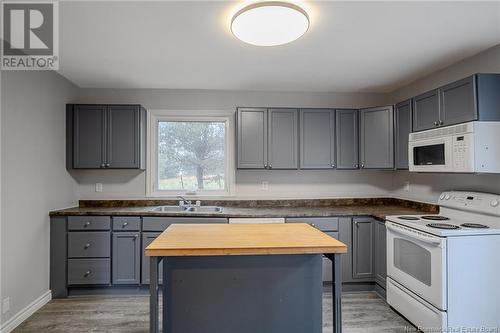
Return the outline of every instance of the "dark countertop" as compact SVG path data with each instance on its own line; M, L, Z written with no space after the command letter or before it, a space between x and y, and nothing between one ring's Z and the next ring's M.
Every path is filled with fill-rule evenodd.
M144 216L199 217L317 217L340 216L372 216L379 219L384 220L387 215L400 215L413 214L436 213L438 208L434 205L397 199L382 199L364 199L360 200L352 199L346 203L344 199L331 199L330 206L326 200L320 205L311 205L311 200L293 201L293 205L286 201L279 201L274 208L267 202L260 207L239 207L233 202L227 206L218 202L223 208L222 213L159 212L153 211L154 205L135 206L139 203L134 200L134 206L129 207L122 203L114 207L110 207L109 203L100 205L96 202L96 207L87 207L88 203L80 203L80 207L69 208L50 212L50 216L93 215L120 216ZM169 202L163 204L173 204Z

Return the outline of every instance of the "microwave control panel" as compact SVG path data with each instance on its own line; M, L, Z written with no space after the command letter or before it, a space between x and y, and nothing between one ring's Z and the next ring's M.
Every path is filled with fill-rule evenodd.
M472 165L474 157L473 146L473 134L463 134L461 135L456 135L452 137L452 155L453 171L460 171L467 172L473 170L474 166Z

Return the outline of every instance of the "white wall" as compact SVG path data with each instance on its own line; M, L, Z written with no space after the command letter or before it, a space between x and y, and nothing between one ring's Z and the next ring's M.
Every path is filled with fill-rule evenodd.
M470 175L450 174L446 175L440 174L420 174L410 173L406 171L399 171L394 173L393 183L394 182L393 195L399 197L419 200L431 202L435 202L442 191L451 189L462 190L469 190L500 193L500 175ZM476 73L500 73L500 45L496 46L477 55L476 55L412 83L390 94L388 98L388 102L395 103L470 75ZM410 181L410 192L404 191L404 181Z
M80 89L78 100L83 103L139 103L150 109L191 110L199 110L201 115L206 110L235 110L237 106L314 107L362 107L382 105L387 97L383 94L335 93L318 93L296 92L291 93L273 92L188 90L102 89ZM326 170L322 171L267 171L237 170L236 175L235 198L309 198L351 196L361 197L372 196L383 196L391 190L392 176L390 171L373 171L359 172ZM73 171L72 174L79 183L79 197L83 199L106 198L143 198L145 194L145 173L123 170L95 170L93 171ZM103 192L95 193L95 182L103 182ZM269 191L261 191L261 181L269 181Z
M49 221L48 212L52 209L76 205L77 184L65 169L65 103L73 101L78 89L56 73L40 71L7 71L2 73L1 158L1 218L2 222L1 237L1 285L2 297L10 297L10 311L2 316L3 325L9 324L9 320L31 303L49 290Z

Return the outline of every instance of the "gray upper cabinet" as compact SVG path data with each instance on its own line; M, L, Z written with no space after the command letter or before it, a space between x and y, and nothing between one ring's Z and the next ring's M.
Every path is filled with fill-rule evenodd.
M144 164L145 154L145 149L141 149L141 143L145 141L145 114L139 107L132 105L111 105L108 107L107 142L107 162L111 168L140 168Z
M374 224L372 218L354 218L352 226L352 232L353 246L352 258L353 265L352 269L353 279L359 279L374 278Z
M237 147L237 166L241 169L263 169L267 167L267 140L267 109L263 108L239 108L237 112L237 138L238 142Z
M413 131L419 131L428 129L433 128L439 125L439 110L440 106L439 99L439 95L438 88L420 95L413 98Z
M271 169L298 169L298 109L268 109L268 124L269 132L268 136L269 140L268 149L268 167Z
M408 147L409 135L412 130L412 104L411 100L406 100L406 101L396 104L395 109L395 136L396 140L395 143L396 147L395 152L396 154L395 159L396 169L408 169Z
M79 105L67 104L67 119L67 169L119 168L138 169L145 169L146 133L146 110L139 105Z
M78 168L97 168L104 167L105 153L105 132L106 105L76 105L67 112L70 123L66 125L72 129L70 136L68 145L73 149L69 151L68 158L72 159L71 167Z
M336 168L339 169L357 169L359 166L359 157L358 148L359 144L358 133L358 110L350 109L336 109Z
M330 109L301 109L300 114L300 167L302 169L330 169L335 167L335 111Z
M385 106L383 107L370 108L360 110L360 153L361 167L368 169L392 169L394 166L394 135L393 106Z
M113 234L113 246L112 269L112 284L140 284L141 239L138 232L118 232Z
M440 125L451 125L474 120L477 119L476 96L476 88L475 77L473 76L457 81L440 88L439 90L440 96Z

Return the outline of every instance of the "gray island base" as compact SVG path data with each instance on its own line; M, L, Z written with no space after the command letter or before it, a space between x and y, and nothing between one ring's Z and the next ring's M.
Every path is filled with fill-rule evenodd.
M322 333L322 254L294 254L288 255L225 256L191 257L151 257L151 332L160 332L159 323L158 280L159 265L163 264L163 287L162 332L167 333L257 333ZM340 289L333 285L334 310L333 332L341 332L340 323ZM340 254L327 254L334 262L332 271L336 285L340 287Z

